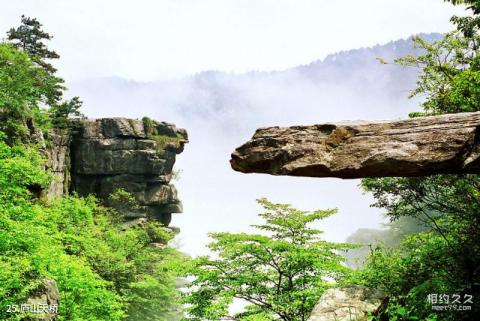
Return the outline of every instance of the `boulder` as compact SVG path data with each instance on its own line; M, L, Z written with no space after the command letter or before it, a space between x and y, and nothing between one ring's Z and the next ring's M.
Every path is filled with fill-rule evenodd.
M380 308L385 299L385 295L381 291L372 290L363 286L352 285L344 287L328 289L321 297L312 312L308 321L367 321L368 313L374 313Z
M43 321L54 321L58 319L58 312L60 305L60 297L58 289L55 281L50 279L45 279L31 296L28 298L26 303L22 305L24 309L23 313L25 313L29 316L28 320Z

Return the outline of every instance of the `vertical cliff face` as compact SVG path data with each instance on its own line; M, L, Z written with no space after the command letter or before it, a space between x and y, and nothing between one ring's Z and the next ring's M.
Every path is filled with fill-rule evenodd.
M48 144L43 141L45 145L43 150L46 160L46 168L54 178L46 191L44 191L45 196L50 199L64 195L67 196L71 181L71 175L70 166L71 162L70 155L70 149L71 137L64 133L48 133Z
M188 140L187 132L168 123L154 121L149 119L137 120L122 118L102 118L82 121L78 134L72 136L50 133L49 142L44 149L47 160L46 166L55 178L44 194L49 198L65 195L70 191L85 196L92 193L106 204L117 208L124 216L126 220L145 218L157 219L167 226L170 222L172 213L182 213L182 205L174 185L170 184L176 155L182 152L185 144ZM123 207L111 200L109 196L118 189L122 189L132 194L140 205L134 208Z
M176 155L182 152L185 144L188 140L186 131L167 123L160 123L147 119L143 121L121 118L105 118L84 121L79 134L72 140L72 190L81 195L94 194L109 205L109 195L117 190L122 189L132 194L140 206L134 210L125 208L120 209L126 219L132 219L145 217L159 220L167 226L170 222L172 213L182 213L182 205L175 188L170 182Z
M84 196L94 194L105 204L116 208L124 217L127 225L134 225L146 219L156 219L168 227L172 213L182 213L182 204L178 197L175 187L171 183L176 155L182 152L188 140L187 132L183 129L177 129L174 125L163 122L156 122L150 119L136 120L121 118L105 118L82 121L77 134L73 135L66 131L50 131L44 134L32 124L28 127L31 133L30 138L31 142L42 146L40 152L45 158L45 169L54 177L51 183L46 189L32 185L31 190L37 197L41 196L50 199L67 195L74 192ZM55 280L45 278L27 299L27 303L33 305L49 305L58 307L60 303L60 296ZM126 207L123 202L115 202L109 195L119 189L131 193L139 205ZM31 320L58 320L57 311L38 315Z

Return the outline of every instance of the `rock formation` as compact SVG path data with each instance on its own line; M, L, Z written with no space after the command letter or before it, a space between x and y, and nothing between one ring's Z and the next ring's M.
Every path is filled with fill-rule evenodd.
M57 321L58 317L58 311L60 304L60 295L55 281L50 279L45 279L39 286L35 291L27 300L23 307L27 309L23 312L27 312L29 314L29 318L21 320Z
M421 176L439 173L480 173L480 144L478 130L480 123L480 112L414 118L400 121L358 122L304 126L295 126L286 128L274 127L258 129L252 139L240 147L232 154L231 165L233 169L246 173L266 173L276 175L353 178L396 176Z
M64 195L67 195L70 187L71 179L71 175L70 166L71 162L70 157L70 148L71 138L68 134L59 132L55 133L51 132L47 134L50 142L49 147L45 146L42 151L43 151L46 161L46 168L53 177L53 179L48 189L44 193L45 196L50 199Z
M45 168L53 177L51 184L44 190L36 186L30 186L31 190L36 196L51 199L75 192L81 195L95 194L105 204L116 208L125 218L125 226L139 225L149 219L156 219L168 227L172 213L182 213L182 204L177 195L176 189L170 182L176 155L182 152L185 144L188 140L187 132L183 129L178 129L172 124L154 121L147 118L136 120L121 118L85 119L79 124L78 133L72 135L69 131L59 130L43 133L32 124L28 127L31 133L31 142L42 146L40 151L46 160ZM28 314L28 320L54 321L58 319L57 313L60 302L59 292L55 280L45 279L31 294L22 306ZM121 202L115 202L108 196L119 189L131 193L139 205L132 207L126 206ZM153 242L152 246L165 246Z
M156 122L147 118L140 120L121 118L87 119L81 122L77 133L72 136L65 131L47 132L45 141L42 134L38 143L43 145L42 152L46 160L46 168L52 175L54 179L47 189L38 193L50 199L74 192L83 195L94 194L107 205L117 208L131 225L133 219L154 218L169 226L172 213L182 213L182 205L175 188L170 182L176 155L182 152L188 136L186 131L166 122ZM132 209L110 199L110 194L120 189L131 193L139 205Z
M170 224L171 214L182 212L182 206L174 186L169 184L176 155L182 152L185 144L188 140L186 131L167 123L158 123L147 119L143 121L121 118L105 118L84 121L79 134L74 139L72 145L72 189L81 195L94 194L109 204L109 195L119 189L132 193L140 206L134 210L120 209L127 219L146 217L157 219L166 225Z
M308 321L350 321L354 320L359 321L367 321L368 313L375 313L381 306L386 296L381 292L369 289L367 287L355 285L330 289L323 294L313 310Z

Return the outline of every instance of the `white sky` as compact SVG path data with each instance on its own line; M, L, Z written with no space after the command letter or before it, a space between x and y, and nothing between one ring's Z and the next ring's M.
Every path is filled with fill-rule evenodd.
M18 24L21 14L37 17L44 25L45 30L54 35L52 47L61 54L60 75L71 81L94 77L117 76L137 80L147 80L171 78L206 70L232 71L238 73L253 70L277 70L311 62L336 51L374 45L405 37L421 32L444 32L450 30L449 17L454 13L463 11L439 0L226 0L35 0L0 0L0 32Z

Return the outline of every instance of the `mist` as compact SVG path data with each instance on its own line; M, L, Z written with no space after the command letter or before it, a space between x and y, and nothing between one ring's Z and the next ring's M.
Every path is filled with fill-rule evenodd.
M323 60L281 71L238 74L209 71L169 81L137 82L116 78L98 78L69 83L70 95L79 95L84 102L83 113L92 118L118 116L136 118L146 116L161 121L168 121L188 130L190 140L183 153L177 156L176 169L181 170L180 180L174 182L184 205L184 213L174 215L171 225L179 227L181 231L177 237L181 250L194 256L207 253L208 233L219 231L237 232L250 230L249 226L258 222L257 215L261 210L254 200L265 196L273 202L287 203L304 210L338 208L337 214L319 223L319 228L325 231L325 239L332 241L343 241L359 228L378 228L385 220L381 211L370 207L371 197L362 193L358 186L360 181L322 178L276 177L267 175L237 173L230 168L229 161L231 152L251 137L258 127L301 125L347 120L374 120L407 117L407 113L418 109L418 99L408 99L409 90L414 89L417 71L392 64L382 65L375 59L380 57L388 60L414 52L410 38L371 47L332 54ZM439 38L439 34L421 35L429 40Z

